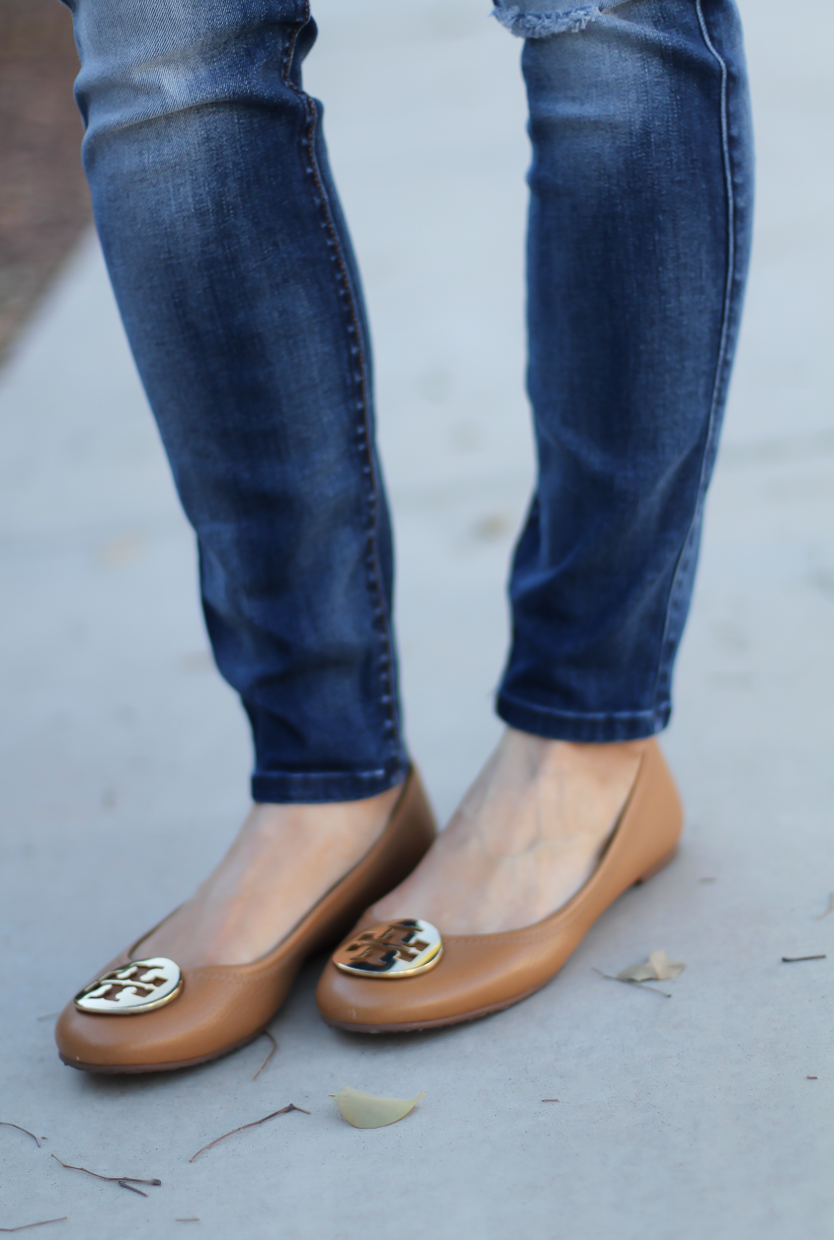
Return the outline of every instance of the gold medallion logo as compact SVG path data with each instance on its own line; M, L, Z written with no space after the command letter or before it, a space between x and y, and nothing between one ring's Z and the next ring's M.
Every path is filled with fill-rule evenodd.
M170 1002L177 997L183 986L182 974L177 964L170 959L162 957L133 961L100 977L80 991L74 1001L77 1008L86 1013L117 1015L131 1015L154 1010Z
M439 963L443 948L442 939L438 930L429 923L418 919L404 919L399 921L379 924L362 932L335 953L333 959L336 967L345 972L365 977L392 978L411 977L427 971Z

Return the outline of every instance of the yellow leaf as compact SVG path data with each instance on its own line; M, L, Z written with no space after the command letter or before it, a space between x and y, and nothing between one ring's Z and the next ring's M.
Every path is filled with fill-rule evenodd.
M344 1085L337 1093L330 1095L336 1102L344 1118L354 1127L364 1129L376 1128L389 1125L405 1117L412 1109L423 1093L410 1100L403 1100L372 1095Z
M651 952L647 960L630 966L617 974L618 980L641 982L651 980L667 980L677 977L686 967L683 962L672 961L663 949Z

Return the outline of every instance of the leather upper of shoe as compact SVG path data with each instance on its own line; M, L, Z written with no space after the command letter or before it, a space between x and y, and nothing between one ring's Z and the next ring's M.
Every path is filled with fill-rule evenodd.
M113 1015L81 1012L72 1000L60 1015L54 1035L62 1058L68 1062L110 1068L176 1064L208 1058L247 1040L260 1031L283 1002L301 965L309 956L334 944L362 909L403 880L425 854L436 834L436 826L417 772L411 771L386 829L361 861L313 907L293 931L268 954L246 965L217 965L183 969L183 988L168 1005L136 1014ZM99 976L138 958L145 936L109 963Z
M464 936L442 934L443 953L436 967L412 977L362 977L341 971L334 963L358 936L375 924L367 913L336 951L322 974L317 991L317 1003L325 1019L344 1028L394 1030L434 1023L448 1023L504 1007L541 987L559 970L598 917L625 890L648 874L676 847L682 827L682 809L677 790L657 744L652 740L645 750L637 778L604 855L591 878L569 902L547 918L525 928L501 933Z

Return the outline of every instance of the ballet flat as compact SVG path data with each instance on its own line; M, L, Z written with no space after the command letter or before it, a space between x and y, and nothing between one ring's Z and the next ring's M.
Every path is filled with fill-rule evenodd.
M368 1033L409 1032L471 1020L504 1009L533 994L550 981L567 960L596 920L626 889L653 876L674 858L684 820L679 794L656 741L651 740L645 748L634 785L603 856L590 879L567 904L539 922L516 930L489 934L449 935L418 916L382 923L366 914L334 953L319 982L316 1000L325 1022L340 1029Z
M436 837L436 826L417 771L411 769L384 833L351 871L326 894L273 950L249 964L184 967L165 957L141 957L142 938L115 959L65 1007L56 1025L56 1040L63 1063L94 1073L144 1073L189 1067L221 1056L256 1038L283 1003L303 962L314 953L331 948L366 906L401 882L420 860Z

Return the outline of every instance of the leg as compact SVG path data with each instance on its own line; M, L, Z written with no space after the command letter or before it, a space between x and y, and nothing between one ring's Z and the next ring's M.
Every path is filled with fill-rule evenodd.
M533 149L528 254L529 391L534 412L539 464L538 485L515 556L511 584L514 640L496 705L510 729L431 854L399 890L377 906L381 916L422 915L452 932L501 930L536 922L571 896L592 872L635 777L644 741L668 723L672 669L691 597L705 493L712 470L738 326L749 252L752 188L752 142L740 27L732 0L609 0L573 9L540 0L499 4L495 16L526 41L523 55Z
M249 960L269 948L367 848L384 824L407 766L400 725L391 621L393 571L390 526L374 443L369 344L358 274L327 162L319 105L301 89L301 65L316 36L307 0L228 0L219 6L190 0L172 7L124 0L71 0L82 67L75 92L87 126L83 149L101 242L131 346L167 451L183 506L198 536L203 607L218 668L242 698L254 735L253 811L230 855L195 898L156 934L149 947L187 964Z

